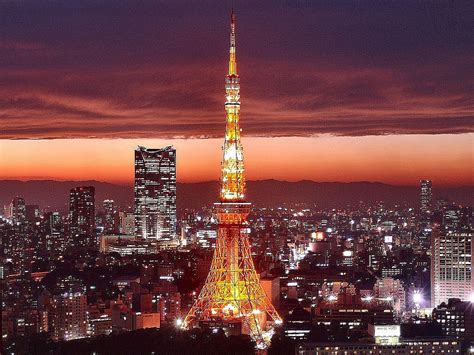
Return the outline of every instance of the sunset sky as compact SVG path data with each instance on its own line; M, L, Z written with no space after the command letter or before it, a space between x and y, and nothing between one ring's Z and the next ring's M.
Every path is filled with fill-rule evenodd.
M268 179L331 181L378 181L396 184L417 184L421 178L431 178L438 185L472 185L474 172L474 94L474 49L469 2L385 1L234 1L237 18L237 60L241 80L242 122L247 178ZM224 101L224 77L227 70L229 1L106 1L25 1L0 3L0 178L80 180L89 179L131 184L133 177L133 150L138 144L155 148L174 144L178 157L178 181L218 180L222 140L225 124Z

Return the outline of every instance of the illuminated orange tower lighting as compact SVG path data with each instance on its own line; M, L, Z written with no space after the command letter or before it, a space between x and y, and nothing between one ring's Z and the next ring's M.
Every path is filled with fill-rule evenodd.
M245 184L243 154L243 149L240 139L241 131L239 123L240 108L239 79L237 72L235 31L236 29L235 16L232 11L231 17L230 40L230 56L228 74L225 79L226 95L225 109L226 113L226 128L223 153L220 198L220 202L215 204L215 210L218 220L218 234L213 258L208 276L198 298L186 317L183 324L185 328L198 327L199 323L209 321L236 322L241 324L243 333L250 334L256 343L258 348L264 349L268 346L276 325L281 324L281 319L262 288L259 278L255 270L249 241L247 217L250 211L251 204L245 200Z

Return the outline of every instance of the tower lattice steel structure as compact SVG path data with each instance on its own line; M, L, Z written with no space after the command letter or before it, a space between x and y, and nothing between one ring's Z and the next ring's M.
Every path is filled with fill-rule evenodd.
M225 108L226 112L226 128L223 149L220 201L215 204L215 210L218 220L218 236L209 274L197 300L190 310L184 321L184 327L188 328L198 326L201 321L241 322L243 333L250 334L260 348L267 347L273 334L274 326L282 323L280 317L266 295L254 267L249 240L247 217L250 211L251 204L245 200L245 186L243 150L240 138L241 131L239 123L240 107L239 83L240 79L237 73L236 50L236 27L235 16L232 11L231 17L230 40L230 55L228 73L225 80L226 96Z

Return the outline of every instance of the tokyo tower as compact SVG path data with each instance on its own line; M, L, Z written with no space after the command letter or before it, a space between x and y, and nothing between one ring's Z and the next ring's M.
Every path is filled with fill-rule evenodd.
M199 296L186 317L183 324L185 328L197 327L201 321L214 321L234 323L240 323L242 332L250 335L256 343L258 348L264 349L268 346L276 325L281 324L282 320L267 297L254 267L249 240L247 217L250 211L251 205L245 198L245 185L243 151L240 139L241 131L239 123L240 109L240 79L237 73L236 50L236 27L235 16L232 10L230 29L230 55L228 73L225 80L226 98L225 106L226 116L226 127L221 170L221 179L220 202L215 203L214 207L218 222L218 234L214 254L209 273Z

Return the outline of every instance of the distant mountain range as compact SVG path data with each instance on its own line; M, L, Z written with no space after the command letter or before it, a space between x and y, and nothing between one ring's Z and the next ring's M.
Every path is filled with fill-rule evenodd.
M333 182L321 182L307 181L291 182L271 180L247 181L247 188L248 200L256 205L273 207L286 203L303 203L316 204L321 207L338 207L357 204L361 201L368 203L383 201L389 205L408 203L416 207L419 202L419 189L415 186L397 186L374 182L353 182L349 183ZM67 211L69 189L75 187L93 185L96 189L96 201L101 201L105 199L114 199L120 206L133 205L133 187L95 181L63 181L41 180L24 181L14 180L0 180L0 206L7 204L16 196L21 196L25 198L27 204L37 204L41 207L49 207L62 211ZM219 185L216 181L195 183L177 183L177 190L178 208L200 208L204 206L208 206L217 201ZM474 186L439 188L435 185L433 192L435 198L442 197L463 205L472 205L474 197Z

